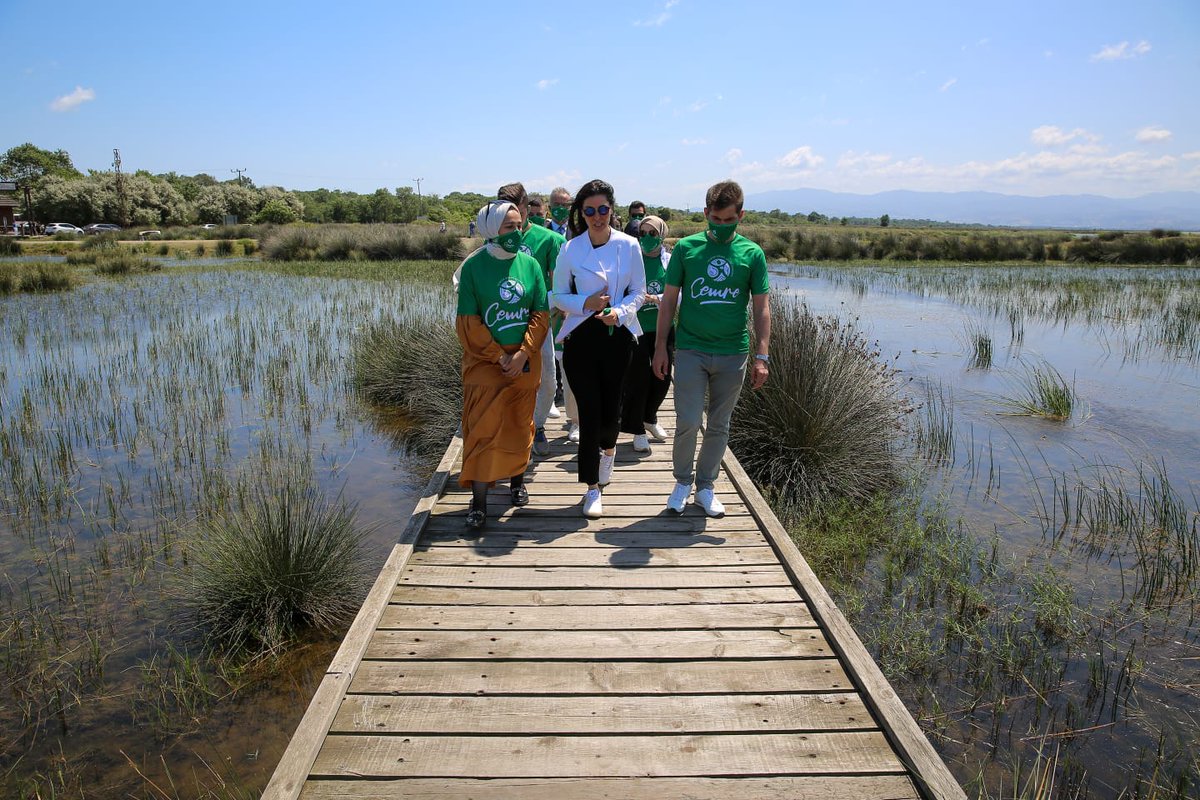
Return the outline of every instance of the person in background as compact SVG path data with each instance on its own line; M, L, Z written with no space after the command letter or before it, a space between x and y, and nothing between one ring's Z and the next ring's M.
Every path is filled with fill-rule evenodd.
M540 195L534 194L529 196L527 220L530 226L546 227L545 207L542 199Z
M442 221L439 226L439 233L445 233L447 229L447 227L445 221Z
M646 205L641 201L635 201L628 206L630 217L630 221L624 226L624 233L638 239L641 220L646 216Z
M625 376L620 431L633 434L633 449L637 452L651 452L650 437L660 442L666 442L666 431L658 422L657 413L670 387L670 371L675 349L675 329L673 323L668 326L666 349L668 360L667 375L661 379L654 374L652 362L656 347L659 304L664 288L664 279L670 254L663 244L669 233L667 222L656 216L647 216L642 219L638 234L646 278L646 293L638 317L643 332L638 340Z
M494 200L480 210L477 217L478 228L487 241L461 264L457 298L456 332L463 348L462 374L463 398L461 429L463 448L459 484L472 489L472 499L465 523L470 530L481 530L486 523L488 489L499 479L508 478L512 505L524 506L530 501L524 482L534 435L533 416L541 370L541 351L549 326L546 288L541 267L532 257L520 252L522 215L514 204Z
M469 221L468 229L468 233L470 237L474 237L476 232L476 222L472 220L473 221Z
M557 187L551 191L550 200L550 218L548 222L549 229L563 236L567 239L571 238L567 224L569 212L573 201L571 193L565 187Z
M546 286L552 286L552 275L559 252L566 240L543 226L530 225L528 218L529 197L522 183L516 182L501 187L497 191L497 199L515 204L522 214L522 236L521 251L533 257L542 269ZM533 416L535 427L533 453L541 458L550 454L549 443L545 433L545 423L550 416L557 418L560 414L553 404L556 390L555 374L554 341L548 336L543 345L539 390Z
M585 517L596 518L603 514L601 489L611 481L618 430L623 379L637 337L642 334L637 315L645 296L645 277L642 256L636 241L610 226L615 194L611 185L601 180L590 181L579 190L571 207L568 222L573 235L560 252L554 275L554 303L567 314L557 339L564 342L563 366L576 399L579 427L578 480L586 485L582 511Z
M669 512L682 513L695 480L696 502L709 517L723 517L725 508L713 491L728 440L730 419L742 388L751 343L747 327L747 306L752 304L755 336L751 380L752 389L761 388L767 380L770 325L767 264L762 248L735 231L744 214L742 188L731 180L709 187L704 211L709 230L678 240L669 260L659 314L653 367L656 377L666 378L670 365L667 350L670 326L678 306L677 343L674 370L676 421L673 448L673 471L677 483L666 502ZM702 418L706 419L704 440L697 460L696 441Z

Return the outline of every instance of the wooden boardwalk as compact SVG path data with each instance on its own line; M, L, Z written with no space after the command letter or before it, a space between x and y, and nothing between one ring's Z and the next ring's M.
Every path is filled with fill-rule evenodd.
M780 798L964 798L963 793L730 452L716 490L728 508L724 519L709 519L694 505L677 518L663 509L673 483L669 444L657 444L652 455L635 454L623 435L613 481L604 493L605 518L587 521L579 514L583 486L576 481L574 448L551 420L552 456L533 463L527 481L532 503L521 509L509 508L504 486L491 495L488 528L475 540L463 535L469 493L456 486L461 440L455 438L339 650L265 792L266 798L409 798L586 799ZM669 398L662 423L672 429Z

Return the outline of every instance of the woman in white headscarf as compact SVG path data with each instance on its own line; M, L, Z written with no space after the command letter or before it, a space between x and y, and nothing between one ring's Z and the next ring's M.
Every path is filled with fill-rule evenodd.
M512 504L520 506L530 502L523 482L534 438L533 414L539 385L541 348L548 330L547 291L542 269L535 259L520 251L522 216L514 203L493 201L479 210L477 228L487 243L467 257L459 268L456 330L463 347L462 467L459 478L460 485L472 488L473 500L467 515L467 528L479 530L486 524L486 492L497 480L508 478Z

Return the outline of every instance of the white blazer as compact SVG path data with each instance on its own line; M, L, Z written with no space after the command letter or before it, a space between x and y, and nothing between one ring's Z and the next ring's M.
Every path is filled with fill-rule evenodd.
M594 249L586 232L567 241L559 252L553 278L553 304L567 313L556 341L561 342L576 328L596 312L584 309L586 298L605 288L611 297L610 308L617 313L619 324L624 326L637 338L643 333L636 314L644 300L646 279L642 254L636 239L614 229L608 242Z

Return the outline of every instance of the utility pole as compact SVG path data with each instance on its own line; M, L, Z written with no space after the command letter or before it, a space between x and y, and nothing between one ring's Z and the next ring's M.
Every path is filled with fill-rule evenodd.
M247 171L246 167L239 169L231 169L230 172L238 174L238 179L239 185L244 185L243 173Z
M411 180L417 185L418 196L420 200L422 197L420 185L425 178L422 177L413 179Z
M120 224L124 227L129 227L129 219L128 206L124 176L121 171L121 158L119 149L113 148L113 164L115 176L115 180L119 206L118 211Z

